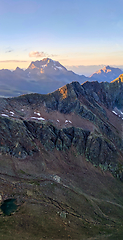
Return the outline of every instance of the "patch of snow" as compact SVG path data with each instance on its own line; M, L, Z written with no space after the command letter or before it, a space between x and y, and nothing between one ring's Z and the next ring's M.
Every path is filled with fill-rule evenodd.
M62 70L64 69L61 67L56 66L57 69Z
M8 117L9 117L9 116L5 114L1 114L1 116Z
M39 118L37 119L39 120L44 120L46 119L41 117Z
M48 65L46 64L44 65L40 66L43 68L44 68Z
M33 119L39 120L43 120L44 122L45 119L41 117L40 118L34 117L30 117Z
M10 114L14 115L14 112L10 111Z
M123 112L121 111L120 112L123 116Z
M118 115L115 111L111 111L116 115Z
M69 120L65 120L65 123L73 123Z
M34 114L38 115L39 117L40 115L40 113L34 112Z

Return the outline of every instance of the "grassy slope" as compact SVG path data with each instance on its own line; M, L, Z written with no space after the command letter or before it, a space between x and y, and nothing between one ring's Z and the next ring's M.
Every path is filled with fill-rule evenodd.
M19 204L18 211L10 216L4 216L1 212L0 219L0 239L14 240L15 239L34 239L38 240L43 239L116 239L122 239L123 229L122 231L123 217L123 184L119 181L113 178L111 174L107 172L103 172L100 168L96 168L86 161L82 156L78 156L72 148L68 153L51 153L44 151L44 158L51 159L57 163L57 166L59 161L59 167L55 167L53 164L47 165L47 168L39 174L38 172L34 174L27 162L25 170L21 170L21 164L19 159L10 159L4 156L4 164L0 160L1 164L0 168L2 172L0 176L0 192L4 198L13 197L17 198L18 206ZM61 177L60 183L58 183L53 179L54 173ZM8 161L11 162L11 168L14 171L7 172ZM35 159L32 165L36 167L39 159ZM13 167L13 162L20 166L18 169Z

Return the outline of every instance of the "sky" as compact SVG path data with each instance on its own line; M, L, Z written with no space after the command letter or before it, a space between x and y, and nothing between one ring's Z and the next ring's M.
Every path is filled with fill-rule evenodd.
M87 71L87 66L99 66L107 65L114 66L119 66L123 65L123 16L122 12L123 6L123 0L105 0L101 1L97 0L4 0L0 0L0 68L15 69L17 66L21 68L27 68L30 62L43 59L43 58L48 57L58 61L63 65L68 67L70 69L78 69L81 73L81 66L85 66Z

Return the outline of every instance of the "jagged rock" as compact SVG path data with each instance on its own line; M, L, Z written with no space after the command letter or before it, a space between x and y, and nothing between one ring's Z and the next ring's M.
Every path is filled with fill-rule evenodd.
M86 155L87 159L89 159L94 165L99 166L100 164L103 165L107 164L107 166L112 165L116 165L117 161L117 152L115 147L109 140L105 140L105 139L97 135L93 135L93 134L88 138L86 150Z
M33 155L33 153L38 151L38 148L35 143L34 140L33 136L29 134L28 130L26 129L24 123L23 125L23 121L19 120L14 121L14 120L3 117L0 117L0 151L3 153L8 153L16 157L23 158L24 158L28 155Z

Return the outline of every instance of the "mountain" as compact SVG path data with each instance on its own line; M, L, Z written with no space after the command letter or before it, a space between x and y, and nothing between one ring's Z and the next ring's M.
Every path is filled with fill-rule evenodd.
M112 83L115 82L119 84L120 82L120 85L123 81L123 74L120 75L120 76L112 81Z
M43 60L31 62L29 66L26 70L21 69L18 67L13 71L12 71L5 69L0 70L0 96L3 97L11 97L18 96L24 94L31 93L35 93L46 94L54 91L68 83L75 81L79 82L81 84L87 81L96 81L94 80L100 81L98 82L105 81L110 82L118 77L119 77L119 75L123 73L119 68L113 68L108 66L101 69L100 70L89 77L82 75L75 74L73 71L69 71L62 65L57 61L55 61L49 58L44 58Z
M90 76L91 81L92 80L95 80L99 82L105 81L110 82L116 78L121 74L123 73L123 71L121 69L108 66L105 66L105 67L96 72Z
M69 71L63 66L58 62L48 58L45 58L44 60L32 62L26 70L21 69L17 67L15 71L4 70L0 70L0 96L10 97L15 96L21 95L27 93L35 92L45 94L53 91L63 86L64 85L73 81L78 81L81 83L89 79L83 75L78 75L71 71Z
M68 72L66 68L59 63L58 61L54 61L54 60L47 58L42 59L44 60L32 62L31 63L27 69L28 74L29 72L29 71L34 73L35 70L35 73L40 75L40 74L44 73L49 75L51 74L55 75L56 74L60 74L61 72L61 71L66 73Z
M122 97L123 85L120 81L110 83L86 82L81 85L77 82L73 82L62 87L52 93L46 94L29 94L12 98L0 98L0 189L3 202L2 206L5 206L5 200L16 199L18 208L17 211L9 216L0 215L2 228L0 237L6 239L11 239L10 231L17 240L19 235L24 239L77 239L122 239L123 233L122 227L123 221L123 159L122 116L123 102ZM40 69L40 67L36 62L35 66ZM116 111L120 112L119 116Z

